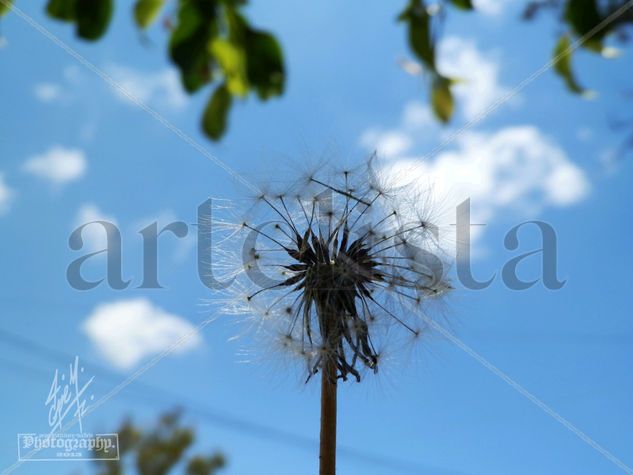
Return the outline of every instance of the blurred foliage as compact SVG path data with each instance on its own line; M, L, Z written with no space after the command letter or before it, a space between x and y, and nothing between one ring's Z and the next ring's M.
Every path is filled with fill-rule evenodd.
M0 2L0 16L1 16L5 14L10 10L12 4L12 0L5 0L4 2Z
M137 25L142 29L148 28L158 17L164 5L165 0L138 0L134 7L134 18Z
M214 87L203 115L202 128L211 139L218 140L225 132L233 97L246 98L251 92L264 101L283 94L286 76L282 50L276 38L268 32L254 28L243 14L247 0L177 0L174 12L165 24L169 31L169 55L179 70L183 88L191 95L206 86ZM98 40L107 32L114 10L114 0L47 0L46 13L52 18L73 24L77 37L90 41ZM134 21L140 30L146 30L155 23L169 2L165 0L135 0L132 10ZM0 16L10 10L10 0L0 0Z
M556 46L553 54L554 58L560 58L554 65L554 71L562 77L568 89L573 92L579 94L586 94L587 92L583 87L579 85L572 70L571 61L571 56L568 52L571 46L571 43L568 35L562 35L559 40Z
M612 48L605 45L606 39L610 36L623 43L628 40L627 28L633 24L633 11L628 4L628 0L534 0L527 3L522 16L526 20L534 20L543 10L557 15L566 31L562 33L553 51L554 70L563 80L569 91L588 97L592 95L590 91L581 86L575 76L572 67L572 54L579 47L607 58L617 57L617 52Z
M248 0L135 0L132 9L133 18L139 29L144 31L154 24L168 6L172 6L164 24L170 35L168 48L170 57L179 70L183 87L190 95L207 86L213 87L202 117L202 130L213 140L221 139L227 128L228 117L235 98L245 98L254 93L259 99L264 101L283 94L286 80L286 71L281 45L271 33L254 28L243 13ZM606 48L604 44L607 37L613 35L626 40L626 27L633 23L633 14L629 8L616 18L606 21L612 14L625 6L628 0L533 0L526 3L523 13L523 19L533 20L544 10L557 14L565 30L561 35L553 51L554 70L562 79L571 92L587 96L589 92L580 85L573 72L571 55L577 46L607 57L613 56L613 48ZM407 0L406 5L396 19L405 26L409 48L424 72L429 84L429 99L436 117L443 123L450 121L454 110L452 87L458 80L443 75L436 65L436 47L438 40L438 23L442 22L448 10L474 11L472 0ZM85 40L96 41L106 33L113 14L114 0L47 0L46 12L53 18L74 24L77 36ZM0 15L5 14L14 0L0 0Z
M216 452L209 456L196 455L185 459L185 453L194 442L195 434L192 428L180 426L180 414L177 410L161 416L156 426L147 430L142 429L134 425L128 419L117 431L119 438L119 450L120 460L95 460L98 475L123 475L128 472L125 468L133 465L137 475L165 475L176 470L187 475L216 475L218 471L226 465L226 459L222 453Z
M238 0L180 0L176 24L172 30L169 46L171 58L180 70L183 86L190 94L211 83L215 83L216 87L204 112L202 128L211 139L219 139L225 131L233 97L245 97L254 91L260 99L265 100L283 94L285 82L285 69L281 47L270 33L253 28L240 11L246 2Z
M453 82L450 78L443 76L438 70L436 64L436 42L434 38L432 24L432 16L428 8L422 0L410 0L404 11L399 15L398 20L406 24L409 45L412 52L431 76L431 89L430 94L432 108L437 118L444 123L449 121L453 113L454 101L450 87ZM470 0L451 0L451 3L461 9L473 9Z
M49 0L47 7L47 13L54 18L63 21L75 23L76 33L79 37L88 40L96 40L102 37L107 30L114 10L113 0Z

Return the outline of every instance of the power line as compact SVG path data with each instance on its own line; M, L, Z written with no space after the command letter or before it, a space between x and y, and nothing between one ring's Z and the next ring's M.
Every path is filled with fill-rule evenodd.
M316 451L319 442L311 437L287 431L268 425L247 420L207 406L168 390L137 380L131 388L134 392L126 391L122 394L129 397L136 397L157 404L157 398L171 404L175 404L209 423L220 425L243 434L269 441L273 441L305 450ZM363 463L380 465L400 473L465 475L461 472L435 467L424 467L414 463L394 457L370 453L350 447L339 446L337 450L340 455ZM66 364L76 357L64 351L48 347L25 337L0 329L0 339L20 349L30 351L47 359L51 358ZM116 374L87 360L83 360L97 376L118 384L121 380ZM11 361L0 357L0 363L7 367L19 367L32 373L47 374L47 370ZM94 381L100 381L97 377Z

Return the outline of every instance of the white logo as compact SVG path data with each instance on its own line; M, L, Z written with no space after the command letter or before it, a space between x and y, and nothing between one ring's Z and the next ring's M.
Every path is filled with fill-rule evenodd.
M94 395L90 391L95 376L88 378L84 375L84 367L80 366L79 358L75 357L73 361L68 365L68 372L59 372L56 368L49 392L44 404L48 409L48 423L50 430L48 434L26 433L18 433L18 460L23 461L106 460L119 460L119 453L118 434L92 434L83 432L83 419L90 409L88 401L94 401ZM79 433L65 433L65 431L76 424L79 428Z

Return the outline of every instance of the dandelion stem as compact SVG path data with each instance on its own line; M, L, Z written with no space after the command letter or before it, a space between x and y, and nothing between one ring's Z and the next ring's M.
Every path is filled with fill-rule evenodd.
M320 463L319 475L335 475L336 471L336 436L337 414L337 371L335 358L326 355L326 360L323 365L322 372L321 403L320 451L319 459Z

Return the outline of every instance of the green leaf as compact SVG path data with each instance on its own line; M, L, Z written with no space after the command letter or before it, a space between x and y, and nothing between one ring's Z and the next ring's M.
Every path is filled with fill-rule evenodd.
M12 0L4 0L4 2L0 2L0 17L4 15L9 11L10 11L10 7L12 3Z
M77 33L79 37L89 40L96 40L102 37L106 32L113 14L113 0L76 0L76 11Z
M447 123L452 117L454 106L453 96L450 88L451 82L448 78L438 75L433 79L431 95L431 102L434 113L443 123Z
M450 0L453 5L454 6L460 9L465 10L473 10L473 5L471 0Z
M76 32L79 37L88 40L98 40L107 30L114 10L113 0L49 0L46 9L47 13L52 17L59 20L76 22Z
M215 2L200 0L181 1L178 17L178 22L170 39L170 55L175 64L179 67L183 85L189 93L195 92L208 83L212 78L213 59L208 50L208 46L213 37L217 34L217 17Z
M408 39L410 47L417 57L432 71L436 71L435 62L435 52L431 32L431 18L423 4L418 0L411 0L410 4L399 17L399 20L408 23Z
M571 26L573 31L579 36L585 35L592 31L603 19L599 11L596 0L567 0L565 8L565 19ZM582 47L599 52L602 48L602 38L608 33L604 28L595 32L592 37L586 40Z
M260 99L265 100L273 96L282 95L285 84L285 70L282 50L275 37L267 32L252 28L244 17L234 9L227 8L227 18L229 26L229 38L232 44L244 51L248 86L255 90Z
M232 95L244 96L248 95L249 87L246 69L246 55L243 49L239 46L227 40L216 38L211 42L210 49L224 73L227 83L227 88Z
M140 28L145 29L149 27L157 18L166 0L137 0L137 1L134 7L134 17L137 24Z
M267 99L270 97L283 94L285 83L285 72L282 49L275 37L268 33L255 30L249 30L247 34L247 66L248 80L255 88L260 99Z
M569 90L577 94L587 94L587 91L576 81L572 68L571 59L570 41L568 35L563 35L559 40L553 52L553 57L555 61L554 70L564 80L566 85Z
M74 21L76 17L76 0L49 0L46 8L48 15L56 19L64 21Z
M214 140L218 140L224 133L227 125L227 118L232 102L232 97L226 85L222 84L216 89L207 106L204 112L202 125L205 133Z

